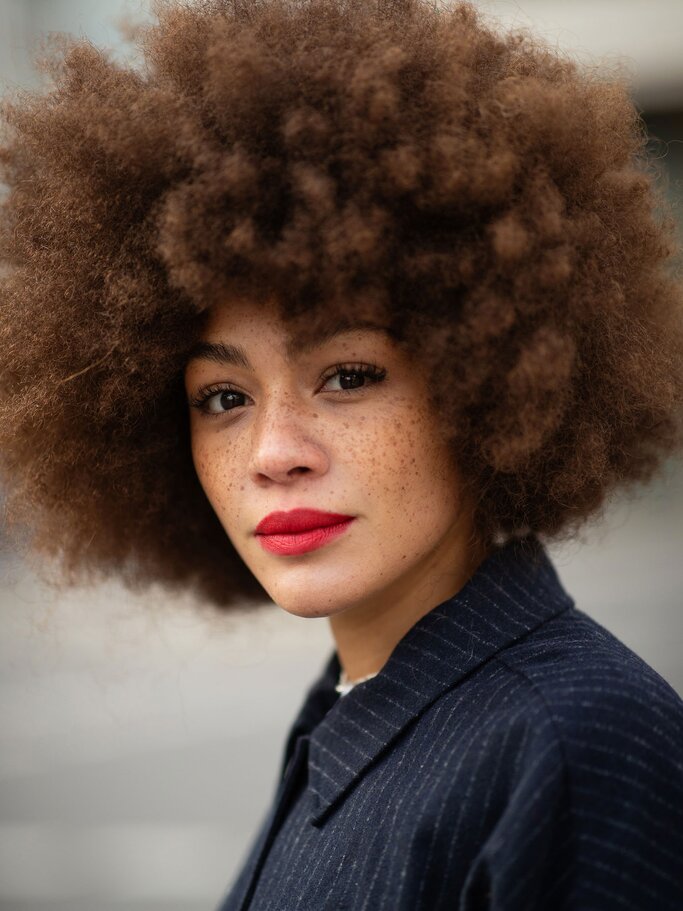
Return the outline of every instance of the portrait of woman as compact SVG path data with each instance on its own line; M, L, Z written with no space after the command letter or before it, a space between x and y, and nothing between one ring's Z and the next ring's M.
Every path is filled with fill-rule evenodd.
M335 645L289 726L274 800L218 904L222 911L582 911L683 908L683 701L653 668L583 611L562 584L546 549L597 520L613 492L653 478L665 459L683 453L683 285L672 264L679 249L674 223L655 180L639 115L624 81L603 77L522 32L497 33L469 1L440 5L420 0L157 0L154 20L134 33L144 65L124 65L83 39L59 43L43 61L51 87L3 99L0 164L7 189L0 218L0 465L5 525L21 550L57 567L64 587L86 578L117 577L134 589L153 583L191 593L220 612L268 600L298 618L328 619Z

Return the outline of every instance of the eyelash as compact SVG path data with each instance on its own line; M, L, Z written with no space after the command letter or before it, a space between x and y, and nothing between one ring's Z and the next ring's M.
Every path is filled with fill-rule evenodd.
M375 385L385 379L386 370L373 364L338 364L326 375L322 379L323 386L330 379L340 374L357 374L367 377L372 381L370 386ZM243 406L239 406L220 412L210 412L204 407L206 402L216 394L227 392L246 397L246 394L228 384L217 384L201 390L195 398L191 400L190 405L198 410L204 415L211 418L221 417ZM344 396L355 393L362 393L371 387L363 386L352 389L332 390L337 395Z

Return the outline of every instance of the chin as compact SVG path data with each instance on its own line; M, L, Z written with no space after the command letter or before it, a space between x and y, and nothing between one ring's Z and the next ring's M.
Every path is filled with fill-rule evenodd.
M289 614L305 619L320 618L327 617L337 612L329 609L321 609L319 605L313 606L309 608L302 608L301 605L285 605L276 601L277 606Z
M269 593L270 597L277 606L288 613L303 618L313 618L328 617L340 613L353 606L354 602L342 601L330 596L330 586L301 587L300 589L289 588L285 591L285 587L277 584ZM338 586L334 586L333 590L338 590Z

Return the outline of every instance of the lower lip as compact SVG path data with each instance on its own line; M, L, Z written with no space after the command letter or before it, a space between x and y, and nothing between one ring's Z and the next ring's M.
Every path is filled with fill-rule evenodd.
M271 552L280 555L296 555L308 552L322 547L338 536L344 533L355 519L351 518L335 525L313 529L303 532L284 534L257 535L262 547Z

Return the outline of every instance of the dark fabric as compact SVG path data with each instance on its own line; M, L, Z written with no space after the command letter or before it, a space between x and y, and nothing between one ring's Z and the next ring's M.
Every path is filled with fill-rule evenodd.
M562 586L546 550L533 535L495 549L457 594L422 617L397 645L379 674L340 697L334 690L341 665L334 651L309 691L287 737L277 792L219 911L471 911L480 910L681 911L683 907L683 702L661 677L614 636L576 607Z

